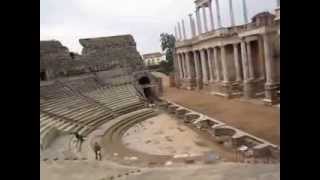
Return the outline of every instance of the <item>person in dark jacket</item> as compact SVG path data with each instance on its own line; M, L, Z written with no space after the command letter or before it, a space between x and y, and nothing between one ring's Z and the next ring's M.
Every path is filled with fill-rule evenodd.
M96 160L101 160L102 159L101 152L101 146L96 142L95 142L94 146L93 149L94 147L95 156Z
M78 148L78 152L81 152L81 148L82 144L84 141L84 137L77 132L75 132L74 135L76 139L76 145Z

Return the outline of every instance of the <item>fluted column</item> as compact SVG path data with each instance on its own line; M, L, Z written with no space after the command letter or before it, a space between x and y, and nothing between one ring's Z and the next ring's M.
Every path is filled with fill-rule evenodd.
M215 71L216 75L215 73L216 80L218 83L221 79L220 74L219 63L219 59L217 49L217 47L214 47L213 49L214 59L214 63Z
M180 54L177 54L177 63L180 77L181 80L183 78L183 74L182 70L181 59Z
M196 11L197 25L198 31L198 35L202 34L202 27L200 15L199 10L201 9L197 8Z
M258 56L259 54L258 62L259 66L260 64L259 69L259 78L261 79L265 79L265 66L263 66L264 62L264 58L265 60L264 56L263 52L264 52L263 38L261 37L259 37L258 42Z
M196 34L195 30L196 32L195 27L194 20L191 13L190 15L189 13L190 28L191 26L190 30L191 28L191 34L193 38L194 36L195 38Z
M247 7L246 0L242 0L243 14L243 16L245 24L247 24L249 22L247 12Z
M221 28L222 24L221 22L221 18L220 9L219 0L215 0L216 8L217 18L217 22L218 28Z
M186 36L185 24L183 18L182 20L182 29L183 35L183 39L187 39Z
M254 71L254 67L252 59L251 43L249 42L246 43L247 47L247 55L248 63L249 73L249 77L250 79L254 79L255 78Z
M224 83L228 83L229 81L229 75L227 63L226 51L225 46L221 46L221 55L222 65L223 77L223 81Z
M243 40L241 43L241 49L242 59L242 63L244 79L244 97L249 98L251 98L255 97L255 90L254 83L252 80L250 73L250 64L249 55L247 50L248 46L246 46L247 43Z
M190 79L191 79L191 69L190 56L188 52L186 53L185 54L186 59L187 71L187 78Z
M230 18L231 26L235 26L235 20L234 15L233 4L232 0L229 0L229 12Z
M200 72L199 61L197 54L197 53L195 50L193 53L194 58L195 70L195 76L197 80L201 78Z
M203 17L204 28L204 32L208 32L208 25L206 11L206 7L202 7Z
M183 53L184 59L184 65L185 75L185 79L188 79L188 71L187 58L187 54L185 53Z
M235 67L236 73L236 81L238 81L238 82L242 80L240 66L241 66L239 60L238 45L239 44L233 44L234 60Z
M270 38L268 34L264 34L263 36L264 48L265 61L266 71L266 75L265 94L265 102L270 105L277 103L278 103L279 99L278 95L277 94L277 90L279 86L278 82L277 81L275 71L276 67L273 56L274 52L273 53L273 48L271 47L271 43Z
M183 78L186 79L186 74L187 74L186 70L185 59L185 55L186 54L182 53L181 54L182 60L181 58L182 62L182 66L183 74Z
M247 42L243 41L241 43L241 49L242 63L243 73L244 81L248 81L249 79L249 73L248 60L247 56L246 43Z
M269 40L268 35L264 34L263 36L264 52L265 61L266 73L266 83L269 84L274 84L275 82L275 76L274 75L275 65L273 57L273 49L269 46L271 46L270 38Z
M201 89L202 87L202 77L200 64L200 60L198 56L196 51L194 51L194 58L195 66L196 76L197 88Z
M210 82L213 82L214 78L213 70L212 61L213 57L212 59L212 54L210 48L207 49L208 60L209 72Z
M209 11L211 26L211 30L214 30L215 29L214 24L214 20L212 6L212 1L210 0L209 3L208 7L209 5Z
M200 50L201 60L202 67L200 68L202 68L202 72L203 82L206 84L208 84L208 74L207 70L206 61L205 50L203 49L204 50Z

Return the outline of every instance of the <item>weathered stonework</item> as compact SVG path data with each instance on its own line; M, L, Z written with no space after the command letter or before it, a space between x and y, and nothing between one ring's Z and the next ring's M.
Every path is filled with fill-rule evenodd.
M58 41L40 41L40 74L42 73L46 80L77 75L86 73L104 71L119 68L126 69L127 72L131 72L144 69L143 63L140 55L136 49L136 43L131 35L125 35L121 36L105 37L100 38L80 39L80 42L83 47L82 55L72 53Z
M50 80L65 81L69 84L82 84L86 81L93 84L97 83L101 86L115 86L130 83L141 89L141 93L143 94L143 87L138 82L140 78L145 77L147 78L149 82L147 86L150 87L155 96L159 96L163 93L161 80L153 76L150 72L146 70L141 57L136 48L136 43L131 35L123 35L121 36L104 37L96 38L80 39L79 41L83 48L81 55L71 52L58 41L40 41L40 82L43 84ZM80 76L85 76L86 78L79 79Z
M278 94L280 83L280 8L278 8L275 15L265 12L259 13L252 18L252 21L243 25L219 28L210 30L200 31L202 27L201 17L197 14L198 35L193 32L191 39L181 38L177 38L175 53L175 69L177 84L178 88L191 89L201 89L212 94L223 96L229 98L243 96L247 98L256 98L264 95L264 102L269 102L265 104L274 104L279 102L279 98ZM207 0L195 0L198 14L199 9L204 8L211 7L211 1ZM195 29L194 20L190 14L190 21L191 29ZM195 79L195 83L190 83L190 79ZM208 23L204 17L205 28ZM230 9L230 15L234 14L232 9ZM244 12L244 19L248 15ZM232 21L234 17L230 17Z

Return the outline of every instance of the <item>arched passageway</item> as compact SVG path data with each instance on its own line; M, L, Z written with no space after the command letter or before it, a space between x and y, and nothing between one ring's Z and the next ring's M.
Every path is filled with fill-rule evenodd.
M151 87L150 88L151 83L149 78L145 76L141 77L138 81L140 86L141 85L143 89L143 92L146 98L152 103L154 100L154 98Z

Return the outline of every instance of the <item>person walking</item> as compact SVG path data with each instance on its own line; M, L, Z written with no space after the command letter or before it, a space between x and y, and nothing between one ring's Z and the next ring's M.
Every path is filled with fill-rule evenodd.
M78 148L78 152L81 152L81 148L82 144L84 141L84 137L81 135L77 133L79 132L75 132L74 134L76 139L76 147Z
M101 152L101 147L96 141L94 145L95 159L97 160L101 160L102 159Z

